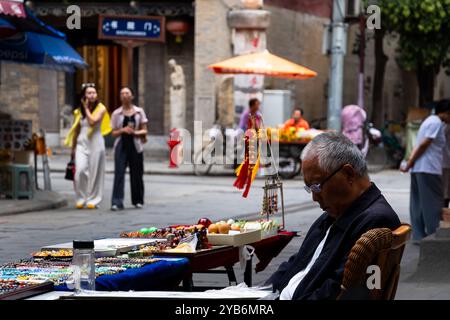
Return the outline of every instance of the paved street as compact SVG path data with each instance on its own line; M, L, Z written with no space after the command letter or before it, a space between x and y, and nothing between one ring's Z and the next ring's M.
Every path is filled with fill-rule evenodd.
M176 223L195 223L199 217L208 217L213 220L242 216L250 216L257 217L261 204L263 179L256 180L248 199L243 199L238 191L232 187L233 177L204 177L169 175L145 175L146 193L146 201L145 208L140 210L133 208L129 201L128 184L126 191L126 210L118 212L109 211L109 207L113 176L108 174L105 183L105 200L99 210L75 210L71 183L63 179L63 174L52 172L52 188L68 198L69 206L59 209L0 217L0 236L2 243L0 250L0 263L22 258L43 246L77 239L90 238L116 237L123 231L136 230L145 226L165 226ZM287 229L298 231L301 236L293 240L286 248L269 266L265 271L254 275L254 283L259 283L265 280L281 263L298 250L304 234L321 211L311 200L309 195L303 191L301 179L284 181ZM450 298L449 289L444 285L411 283L406 280L416 269L420 247L408 244L402 263L402 281L399 286L397 298ZM372 175L373 181L380 187L388 200L404 222L409 222L408 210L409 196L409 175L403 175L393 170ZM198 285L227 285L226 275L194 275L194 283ZM239 281L243 280L243 272L237 264L235 269Z
M132 207L129 198L128 182L127 180L125 211L113 212L109 210L113 179L112 175L108 174L105 181L105 199L99 210L75 210L74 205L72 186L70 182L63 179L63 173L52 173L52 181L53 189L66 196L69 201L68 207L54 210L0 217L0 231L4 245L0 249L0 261L3 262L22 257L44 245L80 238L98 237L111 237L118 236L121 231L130 231L146 226L165 226L176 223L196 223L199 218L205 216L213 220L237 216L253 214L259 211L261 205L263 180L257 180L248 198L244 199L240 196L240 192L232 187L233 177L206 177L159 175L145 175L146 197L146 203L144 209L139 210ZM300 180L286 182L285 190L287 207L307 202L309 199L307 194L300 189Z

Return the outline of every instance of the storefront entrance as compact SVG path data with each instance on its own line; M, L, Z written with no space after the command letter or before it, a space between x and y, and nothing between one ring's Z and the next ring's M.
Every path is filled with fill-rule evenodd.
M78 51L89 65L90 67L86 69L77 71L75 75L75 88L79 91L82 83L95 83L99 96L99 100L105 104L111 113L120 106L119 91L121 87L128 84L127 49L119 45L85 45L77 48Z

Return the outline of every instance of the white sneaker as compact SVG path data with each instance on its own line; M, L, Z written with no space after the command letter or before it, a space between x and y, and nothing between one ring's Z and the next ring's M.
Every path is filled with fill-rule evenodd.
M138 204L135 205L135 208L139 209L143 208L143 204L138 203Z
M112 205L111 210L112 211L118 211L119 209L117 205Z

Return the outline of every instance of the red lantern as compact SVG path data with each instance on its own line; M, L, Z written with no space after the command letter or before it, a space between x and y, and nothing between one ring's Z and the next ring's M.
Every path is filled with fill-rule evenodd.
M167 31L176 36L176 40L174 40L178 43L182 43L182 36L186 34L187 33L189 29L189 25L186 21L180 20L172 20L167 22L166 27Z

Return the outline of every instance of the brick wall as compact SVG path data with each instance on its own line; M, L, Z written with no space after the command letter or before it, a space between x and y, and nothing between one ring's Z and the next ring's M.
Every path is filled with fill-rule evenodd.
M319 1L315 0L265 0L264 2L265 6L275 6L288 9L299 12L314 15L320 17L328 18L331 16L332 8L332 0L323 0Z
M31 120L33 121L33 131L36 132L40 126L39 117L39 68L29 66L21 64L1 62L1 68L0 101L0 112L10 114L14 119Z
M384 45L384 49L385 53L388 57L385 74L383 96L383 113L388 120L402 121L406 116L408 106L415 101L416 88L413 79L414 75L401 70L395 60L397 43L394 39L385 36ZM359 61L359 56L351 53L355 42L357 33L359 33L359 25L352 25L349 29L348 38L347 54L344 60L345 65L344 70L344 91L343 102L344 106L350 104L356 104L358 97L358 83ZM365 60L365 80L366 84L365 101L365 107L368 111L369 118L371 114L371 102L375 65L374 39L366 42ZM366 33L367 40L371 38L369 29Z
M39 89L38 93L39 99L39 105L38 110L40 118L40 126L48 133L59 133L59 123L60 119L59 114L58 89L58 73L52 70L41 69L39 72Z
M58 72L57 79L57 86L58 86L57 90L58 98L58 102L59 112L60 112L62 107L66 104L66 76L64 72Z
M207 69L208 65L230 57L231 57L231 32L228 26L227 19L227 12L234 1L206 0L197 0L196 5L195 28L195 56L194 61L195 87L194 91L195 95L194 120L202 120L204 127L209 127L214 123L216 115L215 114L215 89L220 77L215 76L211 70Z
M148 127L150 134L161 134L164 130L164 93L165 69L163 65L164 63L164 44L158 43L149 43L142 47L139 56L139 93L140 97L138 105L144 109L149 119Z
M22 64L1 62L0 106L0 111L10 115L15 119L32 120L33 124L33 132L38 132L42 127L47 133L59 135L60 109L64 104L65 95L64 94L65 82L64 73ZM58 144L58 138L56 140L49 144Z
M327 103L325 88L329 75L329 58L321 54L322 42L323 25L330 20L327 19L282 8L271 6L265 6L265 9L271 11L271 24L267 31L267 45L270 52L309 68L317 72L318 76L312 79L302 80L290 80L278 79L266 77L266 89L286 89L292 91L293 102L293 106L301 106L305 112L305 118L309 120L326 117Z

